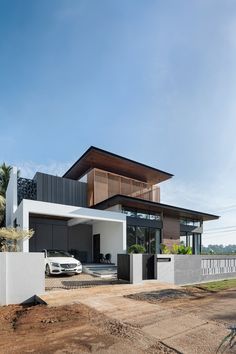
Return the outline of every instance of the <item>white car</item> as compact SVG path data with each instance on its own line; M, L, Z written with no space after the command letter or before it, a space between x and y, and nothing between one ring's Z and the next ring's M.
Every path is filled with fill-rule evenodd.
M43 251L45 255L45 272L47 276L49 276L53 274L78 274L82 272L82 266L80 261L74 258L75 257L66 252L61 250L43 250Z

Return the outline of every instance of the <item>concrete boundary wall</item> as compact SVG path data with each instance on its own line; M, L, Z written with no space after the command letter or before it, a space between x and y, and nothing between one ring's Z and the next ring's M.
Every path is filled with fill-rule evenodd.
M11 252L7 253L0 253L0 306L12 304L18 304L31 301L35 295L42 295L45 291L44 257L43 253L31 253Z
M191 284L205 282L210 281L227 279L232 278L236 278L236 256L220 255L177 255L159 254L157 257L157 280L174 284L179 285Z

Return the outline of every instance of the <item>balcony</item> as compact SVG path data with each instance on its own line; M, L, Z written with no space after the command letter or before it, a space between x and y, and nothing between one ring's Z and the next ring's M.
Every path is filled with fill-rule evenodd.
M147 183L129 178L105 171L96 169L92 169L87 176L88 192L88 205L92 206L118 194L132 197L155 202L160 202L160 190L158 186L153 186Z
M153 186L150 188L144 189L140 191L134 192L129 195L128 196L145 200L155 202L160 202L160 188L157 186Z

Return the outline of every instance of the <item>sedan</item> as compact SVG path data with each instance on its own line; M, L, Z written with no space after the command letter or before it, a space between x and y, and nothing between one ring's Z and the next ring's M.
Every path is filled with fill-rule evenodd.
M43 250L45 257L45 272L47 276L49 276L53 274L78 274L82 272L82 266L80 261L74 258L75 257L69 254L69 253L62 250Z

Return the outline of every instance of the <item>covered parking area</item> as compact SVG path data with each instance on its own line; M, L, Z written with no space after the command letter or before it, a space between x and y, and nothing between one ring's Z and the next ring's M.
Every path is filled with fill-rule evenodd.
M21 246L23 252L37 252L46 249L60 249L71 252L78 252L82 262L95 262L99 253L110 253L112 262L117 264L117 253L126 253L126 219L125 215L115 212L92 209L30 200L23 200L17 210L15 217L15 223L23 229L33 228L35 232L34 236L29 240L24 240Z

